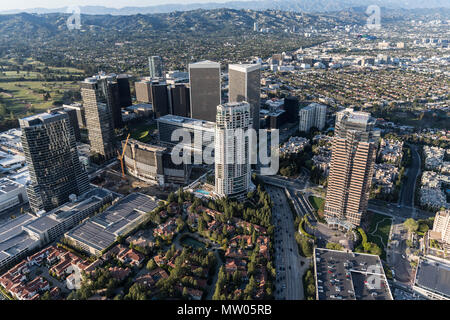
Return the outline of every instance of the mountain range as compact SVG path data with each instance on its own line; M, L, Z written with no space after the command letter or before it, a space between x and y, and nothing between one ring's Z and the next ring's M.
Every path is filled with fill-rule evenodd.
M206 3L201 3L181 4L177 3L142 7L124 7L119 9L100 6L80 6L80 10L82 14L98 15L130 15L143 14L164 13L202 9L208 10L222 8L234 9L239 10L243 9L260 10L274 10L289 11L313 13L318 12L330 12L348 9L354 7L366 7L370 5L377 5L381 7L396 9L437 8L450 8L450 1L446 0L429 0L425 1L421 0L251 0L249 1L231 1L223 3L212 2ZM12 10L0 11L0 14L13 14L22 12L43 14L54 13L64 13L68 12L68 7L63 7L54 9L38 8L34 8L22 10Z

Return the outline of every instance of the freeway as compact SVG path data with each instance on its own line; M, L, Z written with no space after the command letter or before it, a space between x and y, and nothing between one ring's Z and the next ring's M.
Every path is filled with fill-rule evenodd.
M410 208L414 207L414 199L415 189L417 177L419 175L421 167L421 161L420 156L417 150L417 146L413 145L410 145L412 158L411 165L407 171L407 180L402 186L399 198L399 203L401 206L410 207Z
M277 274L277 279L275 288L275 298L278 300L284 299L289 300L300 300L304 299L303 285L302 282L303 269L300 262L302 261L299 255L296 241L294 237L295 232L292 212L288 204L284 189L267 185L266 190L269 194L274 204L273 215L273 221L275 228L275 266Z

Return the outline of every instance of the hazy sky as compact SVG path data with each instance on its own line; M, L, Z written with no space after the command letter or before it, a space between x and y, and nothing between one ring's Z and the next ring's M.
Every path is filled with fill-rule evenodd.
M231 0L117 0L113 1L109 0L16 0L12 1L4 0L0 0L0 9L1 10L36 8L59 8L69 6L88 6L86 5L95 6L101 6L117 8L128 6L148 6L161 4L178 3L191 3L214 2L227 2Z

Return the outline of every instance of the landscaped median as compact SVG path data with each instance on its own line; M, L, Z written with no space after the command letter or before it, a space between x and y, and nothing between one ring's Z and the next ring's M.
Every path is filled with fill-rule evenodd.
M15 300L1 285L0 288L0 294L6 298L6 299L11 300Z

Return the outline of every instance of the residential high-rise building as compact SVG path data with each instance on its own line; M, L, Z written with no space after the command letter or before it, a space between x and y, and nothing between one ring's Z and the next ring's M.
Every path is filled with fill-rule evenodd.
M105 160L115 157L116 147L114 132L113 118L110 105L107 103L111 98L111 92L105 84L106 80L102 80L97 77L92 77L84 80L81 84L81 93L85 109L87 129L92 153L98 154Z
M164 75L162 58L159 56L152 56L150 57L149 58L149 74L151 79L158 78L163 78Z
M450 247L450 210L444 210L437 213L435 217L432 231L435 233L434 235L437 240L441 241L448 247Z
M81 135L78 120L77 110L73 108L63 106L61 107L56 107L48 109L47 112L50 113L58 111L65 112L69 116L69 120L74 132L74 134L76 141L81 141Z
M29 170L31 183L27 187L27 193L31 208L35 213L42 210L48 211L61 205L68 201L71 194L80 195L89 190L89 180L86 172L82 170L79 160L73 128L70 123L69 115L63 111L53 111L50 113L44 113L32 116L19 120L20 126L22 130L22 144L26 160Z
M311 103L311 104L299 110L299 131L305 132L309 132L312 127L317 127L320 131L324 129L326 121L326 115L327 107L324 105L316 103Z
M252 118L250 112L250 104L247 102L232 102L217 106L217 115L215 127L215 192L220 196L240 199L244 197L249 190L251 179L250 149L250 138L246 133L249 128L252 128ZM238 129L243 129L240 133Z
M208 61L202 61L195 63L189 64L190 94L191 117L197 119L215 122L216 118L216 114L217 106L221 104L221 71L219 63Z
M86 128L86 122L85 109L83 105L78 103L72 103L74 104L67 105L63 105L63 107L67 109L71 109L75 110L77 118L78 127L81 128Z
M259 129L260 117L260 82L261 78L260 74L261 66L258 64L229 64L229 102L240 102L245 101L250 104L250 112L252 119L253 127L256 131Z
M330 171L325 206L325 216L330 223L337 222L347 222L354 226L360 225L361 220L367 209L369 194L373 173L377 147L380 134L378 130L374 130L374 126L376 121L369 113L363 112L357 112L352 109L346 109L336 113L335 135L332 144L332 153Z
M119 102L120 108L122 108L123 109L132 105L132 101L130 87L129 80L130 76L126 74L122 74L117 76L118 89L119 95Z

